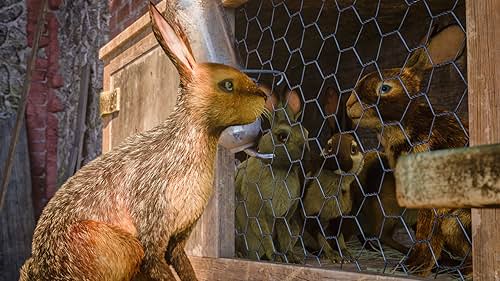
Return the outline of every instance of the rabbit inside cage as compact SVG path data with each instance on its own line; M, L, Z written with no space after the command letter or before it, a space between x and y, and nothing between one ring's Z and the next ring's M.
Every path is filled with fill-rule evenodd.
M359 0L292 1L274 0L250 0L236 11L236 37L239 53L246 68L282 71L284 78L280 85L265 75L258 76L260 85L270 96L267 103L270 113L258 145L259 152L275 154L272 160L257 159L240 154L235 181L236 195L236 254L241 258L303 264L389 274L416 275L441 279L471 279L470 209L404 209L397 204L393 171L398 157L404 154L468 145L468 132L465 28L465 1Z

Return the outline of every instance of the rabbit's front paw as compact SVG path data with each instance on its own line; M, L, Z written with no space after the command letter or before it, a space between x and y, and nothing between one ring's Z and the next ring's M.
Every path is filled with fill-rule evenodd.
M289 263L299 264L303 264L305 262L305 258L304 255L300 255L295 253L288 253L286 256Z
M343 249L342 252L342 257L343 255L342 262L345 263L349 263L354 261L355 259L353 255L351 254L349 250L345 249Z
M409 272L416 275L421 276L426 276L430 274L435 264L434 259L431 255L427 255L424 251L429 250L417 248L417 250L412 252L406 262Z
M343 259L337 251L327 251L326 250L325 255L331 262L335 264L340 263L341 263Z

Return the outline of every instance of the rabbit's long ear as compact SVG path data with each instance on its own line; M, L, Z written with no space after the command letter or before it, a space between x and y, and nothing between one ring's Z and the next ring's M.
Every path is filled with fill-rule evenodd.
M301 99L298 93L294 90L286 91L284 103L286 104L286 108L292 113L292 117L296 120L300 117L301 111Z
M193 68L196 63L189 43L186 35L173 14L165 17L161 14L152 2L149 2L149 8L150 16L152 23L152 28L156 38L162 48L178 70L181 78L186 77L191 75Z
M431 38L428 48L429 53L434 64L441 64L448 61L454 60L460 56L465 48L465 42L466 38L465 34L462 30L458 25L450 25Z
M461 55L465 48L465 35L461 28L457 25L450 25L439 32L430 39L430 41L426 47L429 55L425 52L423 48L416 51L408 60L407 65L409 67L424 69L432 68L433 65L445 63L445 62L454 60ZM429 58L430 55L431 61Z
M323 101L325 113L326 115L330 115L334 114L338 116L340 116L339 100L339 96L336 90L332 87L328 87L325 92L325 94L323 97ZM330 126L335 132L338 131L337 125L335 121L335 118L331 117L327 119L327 120Z
M272 115L273 110L277 108L278 102L278 98L274 91L270 90L272 89L267 86L268 85L260 84L259 87L266 95L267 96L265 106L265 107Z

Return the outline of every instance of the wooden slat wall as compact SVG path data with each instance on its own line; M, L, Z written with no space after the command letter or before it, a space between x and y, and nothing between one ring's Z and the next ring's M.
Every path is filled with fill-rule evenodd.
M500 143L500 20L500 1L496 0L466 0L467 29L468 69L469 128L471 145ZM489 280L499 280L500 276L500 209L472 209L472 228L474 268L474 280L484 281Z
M19 269L31 252L31 245L32 237L35 226L34 212L32 202L32 196L31 181L27 138L25 126L23 124L14 155L14 161L4 204L3 208L0 211L0 281L5 281L18 280L19 276ZM0 119L0 183L3 177L3 168L7 158L7 152L11 139L11 133L15 123L15 115L8 119Z

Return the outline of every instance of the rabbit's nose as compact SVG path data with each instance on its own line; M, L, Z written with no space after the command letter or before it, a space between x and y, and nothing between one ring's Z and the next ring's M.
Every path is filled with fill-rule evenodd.
M269 96L267 93L259 88L256 87L254 90L254 94L265 98L267 101L267 99Z
M263 96L267 101L267 99L269 96L263 91L259 90L259 93L257 93L261 96Z
M351 107L353 105L357 102L356 94L355 93L351 93L351 94L346 104L347 107Z

